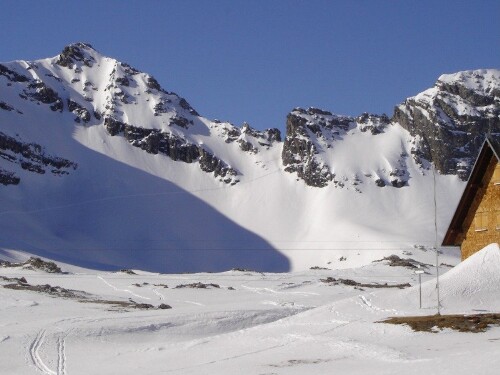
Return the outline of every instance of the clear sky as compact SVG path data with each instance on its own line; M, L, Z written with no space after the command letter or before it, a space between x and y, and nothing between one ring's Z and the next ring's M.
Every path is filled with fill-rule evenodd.
M393 107L405 99L431 86L440 74L479 68L500 68L500 0L443 1L435 0L380 1L330 0L208 0L118 1L108 0L90 1L15 1L1 0L0 25L2 40L0 47L0 61L29 60L55 56L69 43L80 41L89 42L101 53L127 63L154 76L166 90L173 91L186 98L199 113L211 119L227 120L237 125L246 121L256 128L279 127L283 130L287 113L293 108L314 106L340 114L357 115L363 112L392 114Z

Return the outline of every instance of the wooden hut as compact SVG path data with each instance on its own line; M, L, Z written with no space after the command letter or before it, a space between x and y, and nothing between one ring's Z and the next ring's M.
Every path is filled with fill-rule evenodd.
M441 246L460 246L462 261L491 243L500 243L500 142L500 137L488 137L483 144L468 181L445 236Z

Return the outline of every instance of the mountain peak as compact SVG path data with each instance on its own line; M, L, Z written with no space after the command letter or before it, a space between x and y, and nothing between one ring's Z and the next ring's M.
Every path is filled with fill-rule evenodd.
M95 55L99 53L93 48L91 44L82 42L77 42L66 46L58 57L57 64L64 67L72 68L73 65L80 63L82 63L88 66L92 66L92 65L96 60Z
M77 43L72 43L65 47L65 48L69 48L69 47L82 49L91 50L95 51L95 49L90 43L84 42L75 42Z
M500 69L478 69L476 70L467 70L449 74L443 74L438 78L438 82L442 82L449 83L459 81L464 82L469 81L476 81L477 84L480 81L485 81L487 82L494 81L497 86L500 78Z
M445 74L441 75L436 83L436 87L442 90L450 91L453 93L458 94L465 99L469 99L464 95L467 91L470 97L472 93L482 96L488 96L487 103L478 103L478 105L488 105L493 103L495 97L500 97L500 70L496 69L479 69L477 70L473 70L463 71L451 74Z

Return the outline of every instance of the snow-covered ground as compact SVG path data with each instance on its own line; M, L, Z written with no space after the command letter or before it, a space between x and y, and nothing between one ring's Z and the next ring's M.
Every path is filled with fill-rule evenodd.
M427 315L436 313L435 269L424 265L422 293L423 307L419 308L418 278L413 269L389 266L387 260L352 269L320 269L289 273L261 273L243 270L235 270L219 273L173 274L103 272L60 264L65 274L55 274L19 268L0 268L1 286L11 283L4 278L24 277L30 285L48 284L86 292L87 299L171 305L172 309L135 309L100 303L82 302L30 291L0 288L0 374L7 374L256 374L454 374L497 374L500 366L500 327L492 327L483 333L461 333L447 329L438 333L413 332L410 327L376 323L390 316ZM500 308L500 249L495 243L454 267L443 265L440 269L442 313L498 312ZM328 277L353 280L365 284L412 284L409 288L369 288L321 282ZM424 263L430 262L433 253L416 249L409 257ZM175 287L196 282L219 285L201 289ZM443 253L441 260L446 263L457 259Z

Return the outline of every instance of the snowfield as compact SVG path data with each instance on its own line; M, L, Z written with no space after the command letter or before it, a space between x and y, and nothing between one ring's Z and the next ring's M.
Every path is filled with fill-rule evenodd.
M320 268L290 273L261 273L248 270L233 270L219 273L159 274L139 271L105 272L59 264L66 273L56 274L16 267L0 267L0 286L15 284L14 278L24 277L29 285L51 285L74 291L76 297L64 297L33 291L0 287L0 373L5 374L283 374L402 374L497 374L500 363L500 327L490 327L483 333L461 333L449 329L434 333L412 331L409 327L377 322L391 316L430 315L436 313L435 269L431 266L432 252L418 249L408 255L411 264L420 264L424 271L422 288L423 308L419 310L418 279L412 267L390 266L387 259L361 267L329 270ZM493 244L452 268L457 261L456 253L441 254L441 314L495 312L500 311L500 248ZM326 281L330 278L356 281L364 287ZM131 307L140 304L151 304L151 309ZM156 309L162 304L170 305L172 309ZM411 287L387 288L410 283ZM12 259L18 259L21 254L13 254Z

